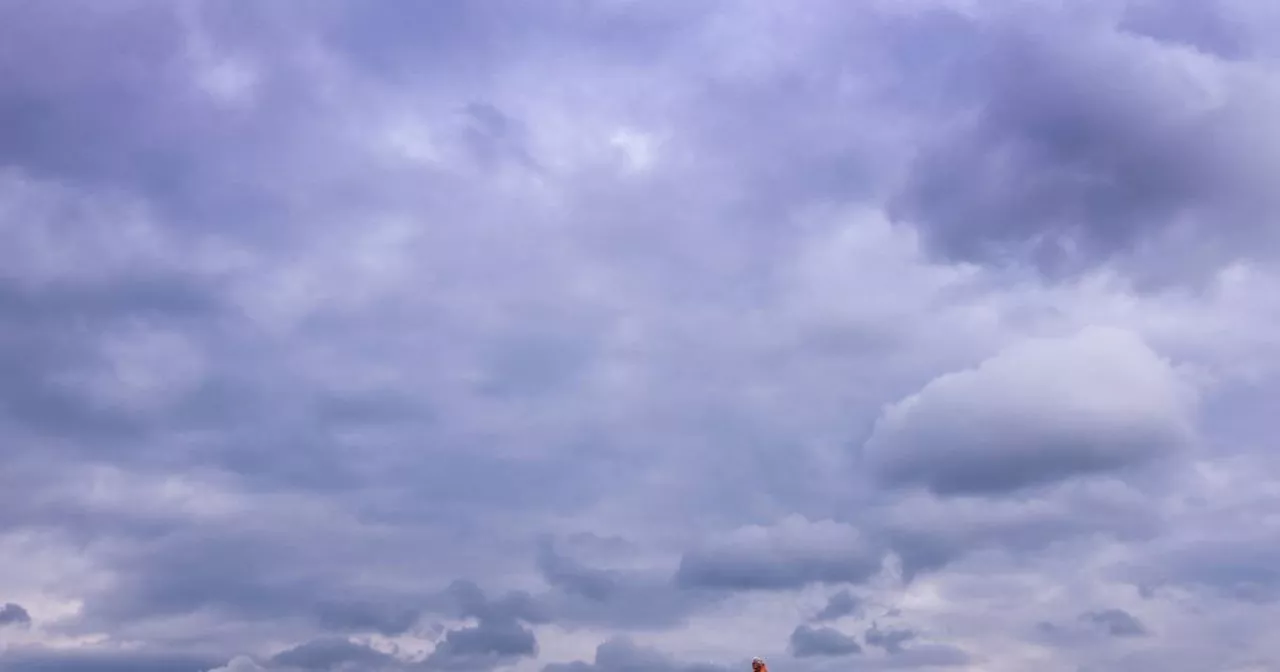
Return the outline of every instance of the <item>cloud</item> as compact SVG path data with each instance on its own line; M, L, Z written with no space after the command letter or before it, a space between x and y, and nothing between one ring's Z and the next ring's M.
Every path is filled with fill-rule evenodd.
M874 624L864 633L864 639L868 646L880 648L891 654L899 654L904 650L903 645L915 639L918 635L913 630L895 629L882 630L878 625Z
M0 627L13 626L30 626L32 622L29 612L19 604L11 603L6 603L0 606Z
M713 605L723 597L701 591L685 591L672 579L670 570L664 567L641 571L627 571L592 567L560 553L548 539L539 545L537 564L539 572L552 590L533 598L534 604L554 621L565 624L596 625L610 624L631 629L659 629L685 622L687 618Z
M960 668L973 665L976 661L975 657L961 649L947 645L925 644L912 647L901 652L892 654L884 666L889 669L940 668Z
M846 589L832 595L824 608L812 617L815 622L824 622L837 620L846 616L859 614L862 607L860 600Z
M351 601L321 603L316 606L317 620L326 628L338 631L374 631L389 636L402 634L414 628L422 614L414 608L400 608L380 601L376 602L369 601L361 602Z
M345 639L335 638L325 638L311 641L279 653L272 657L271 661L274 665L305 670L322 670L345 669L356 667L363 669L388 667L395 663L395 659L383 653Z
M214 661L206 657L150 651L106 650L53 650L35 647L16 647L10 646L0 658L6 672L41 672L52 670L71 672L126 672L132 670L139 672L170 672L176 670L208 670L217 666ZM232 668L232 672L253 672L253 668L243 669Z
M1163 276L1210 260L1217 262L1242 246L1273 243L1261 224L1278 205L1259 179L1277 159L1275 152L1251 145L1249 138L1269 132L1266 111L1276 104L1275 74L1195 47L1205 44L1192 31L1220 26L1226 12L1205 9L1159 10L1154 3L1113 3L1124 15L1120 26L1089 9L1011 13L1004 6L953 22L957 82L944 97L972 112L920 153L900 198L902 215L920 221L933 242L947 255L970 260L1024 259L1060 274L1116 256L1137 256L1162 268ZM1178 230L1190 225L1207 245L1191 250ZM1151 40L1151 33L1179 34L1179 39ZM1161 250L1149 256L1143 247Z
M841 656L862 653L862 648L855 638L828 627L813 627L799 624L790 636L790 649L797 658L806 658L818 656Z
M465 580L455 580L430 602L437 603L436 611L460 618L474 618L493 621L520 620L530 623L539 624L548 622L550 618L542 601L525 591L511 591L496 598L490 598L482 588L473 581Z
M938 377L914 395L885 409L865 447L866 460L877 476L892 485L921 485L941 495L998 493L1126 468L1158 460L1188 446L1193 439L1193 390L1168 363L1130 332L1092 327L1068 338L1024 342L971 369Z
M1166 533L1168 522L1157 497L1116 477L1063 482L1053 487L1020 493L1016 497L995 499L985 493L972 496L940 496L925 492L913 492L875 510L878 529L899 561L903 578L909 581L926 572L942 569L973 555L992 552L1017 555L1034 555L1051 549L1056 545L1083 539L1111 539L1127 543L1140 543Z
M720 665L705 663L682 663L655 649L641 646L626 638L612 638L602 643L596 648L594 661L590 663L578 661L570 663L553 663L544 667L542 672L589 672L651 670L659 672L726 672L729 668Z
M514 621L481 619L477 625L447 631L442 639L423 664L430 669L455 670L490 669L504 663L509 663L519 658L536 656L538 650L536 638L533 632Z
M857 529L830 521L813 521L791 516L774 527L752 526L738 529L685 554L675 578L680 586L693 589L738 590L778 590L799 588L816 583L862 583L879 571L881 558L874 545L860 535Z
M753 654L792 672L823 672L842 658L797 655L793 635L846 645L823 628L856 632L867 669L1276 669L1273 426L1280 346L1273 170L1278 18L1268 2L813 0L796 9L766 2L434 2L395 10L350 0L241 3L73 0L0 4L0 221L0 595L33 618L0 617L0 669L167 670L334 668L745 670ZM1086 618L1100 606L1139 618L1146 637L1116 637Z
M587 567L568 558L557 554L554 548L548 543L541 547L538 558L538 567L550 585L563 589L567 594L580 596L589 600L600 602L608 601L616 595L621 578L616 573Z
M266 669L257 664L254 660L246 656L238 656L230 661L224 666L209 670L209 672L262 672Z
M1148 634L1144 625L1137 618L1122 609L1106 609L1104 610L1086 612L1080 616L1081 620L1085 621L1102 629L1113 637L1140 637Z

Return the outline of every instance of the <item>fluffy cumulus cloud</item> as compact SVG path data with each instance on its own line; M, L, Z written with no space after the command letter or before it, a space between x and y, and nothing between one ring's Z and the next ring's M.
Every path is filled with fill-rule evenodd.
M1113 471L1150 462L1190 443L1190 399L1194 394L1169 365L1130 332L1090 329L1059 340L1027 341L1013 346L970 370L945 374L928 383L920 392L888 408L875 427L866 446L871 469L891 485L921 485L940 495L999 493L1071 478Z
M307 671L724 672L762 655L776 672L861 669L1235 671L1280 669L1275 610L1280 591L1273 403L1280 391L1280 203L1271 184L1280 165L1279 13L1267 2L877 0L496 2L0 0L0 671L302 672Z

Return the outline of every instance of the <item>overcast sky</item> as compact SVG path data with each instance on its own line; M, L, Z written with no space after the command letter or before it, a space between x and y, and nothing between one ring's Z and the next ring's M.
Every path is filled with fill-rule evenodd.
M745 672L758 655L776 672L949 669L958 672L1253 672L1280 669L1280 456L1274 452L1280 368L1280 5L1271 0L272 0L0 0L0 670L7 672Z

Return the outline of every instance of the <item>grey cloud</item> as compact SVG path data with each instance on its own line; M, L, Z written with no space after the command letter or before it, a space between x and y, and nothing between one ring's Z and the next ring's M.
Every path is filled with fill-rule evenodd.
M1069 338L1027 342L1013 347L971 369L938 377L916 394L885 410L863 449L867 464L889 485L921 486L941 495L994 494L1141 465L1169 455L1189 445L1195 392L1169 364L1132 333L1094 327Z
M1211 246L1163 248L1160 257L1143 258L1167 282L1210 256L1212 264L1268 239L1265 224L1280 204L1264 184L1280 155L1249 140L1270 132L1278 91L1271 77L1255 77L1247 66L1131 33L1087 11L1009 11L1002 5L955 24L956 34L947 37L953 48L954 79L965 84L947 92L961 120L921 153L899 198L899 214L921 224L935 246L952 258L998 263L1003 259L1029 261L1052 273L1075 272L1116 256L1144 256L1144 249L1190 222ZM1132 11L1123 25L1146 24L1149 34L1176 22L1181 33L1219 29L1238 20L1226 6L1172 9L1166 2L1163 21L1153 11ZM1193 41L1211 41L1229 49L1230 36L1202 34ZM1188 66L1197 69L1196 76L1186 76Z
M797 658L806 658L822 656L842 656L861 653L863 649L856 639L832 628L800 625L791 634L789 640L790 649Z
M465 141L481 165L489 167L505 160L513 161L526 168L533 170L539 169L534 158L529 153L524 131L517 120L513 119L492 104L473 102L466 106L465 113L468 123L464 135Z
M219 663L216 659L187 654L91 647L69 649L11 646L0 654L0 668L8 672L201 672L215 667Z
M265 672L266 668L263 667L251 658L247 656L237 656L228 662L226 665L209 670L208 672Z
M904 580L910 581L923 572L938 571L974 553L997 550L1024 557L1035 555L1061 542L1090 537L1106 538L1128 543L1149 541L1168 530L1158 499L1116 476L1072 481L1010 497L996 498L983 494L972 496L938 496L923 491L897 498L876 510L875 527L899 560Z
M98 335L141 322L182 333L208 326L221 312L218 289L200 278L154 271L140 271L105 280L69 281L29 284L0 282L0 323L10 326L1 340L0 367L7 373L0 389L0 421L16 430L66 438L78 447L80 441L95 440L97 448L124 452L128 447L137 450L139 440L175 419L150 412L123 409L65 382L68 377L106 367L97 340Z
M403 561L428 578L415 561L404 560L406 548L413 548L425 538L409 539L376 533L354 521L309 508L305 499L291 501L286 497L271 504L270 511L257 511L267 532L253 532L241 526L237 519L204 522L199 526L178 531L164 528L132 540L134 544L119 544L117 553L101 553L102 562L117 569L117 581L86 608L75 626L91 631L105 623L145 623L148 619L214 610L246 623L309 623L332 632L377 632L397 636L415 628L427 612L453 617L520 618L539 623L546 619L528 596L517 592L491 599L478 589L469 594L462 586L439 592L402 578L409 574ZM384 555L381 581L353 581L346 571L353 558L380 547ZM432 556L442 565L453 562L443 550ZM457 565L445 571L457 574L469 560L457 557ZM449 544L447 533L435 543L443 547ZM279 528L267 521L290 520ZM116 530L122 538L128 527Z
M888 669L899 669L965 667L981 660L977 657L957 647L943 644L918 644L890 656L884 667Z
M1116 26L1122 31L1150 37L1160 42L1178 45L1187 45L1205 53L1217 55L1232 60L1244 60L1248 58L1250 48L1246 43L1245 35L1240 33L1236 24L1239 19L1229 15L1222 3L1189 3L1133 2L1125 5L1123 14ZM1237 6L1237 11L1244 6Z
M0 309L6 318L30 325L64 325L73 320L97 320L128 317L135 319L162 317L176 320L184 318L205 317L215 314L223 300L217 289L216 280L159 272L133 273L114 278L107 282L73 281L65 280L36 284L0 283Z
M700 548L687 552L682 559L676 577L677 583L684 588L723 590L783 590L800 588L812 584L863 583L881 570L882 554L873 542L865 538L854 528L831 521L811 521L798 517L791 517L772 527L750 526L709 541Z
M72 652L10 647L3 669L205 670L231 654L307 642L281 656L310 665L399 663L331 637L367 635L430 640L435 621L457 621L429 665L450 669L537 664L539 626L608 638L594 660L547 669L721 672L634 645L618 634L699 637L735 599L772 599L797 588L856 584L876 603L898 588L881 563L896 555L907 579L935 570L940 585L1011 555L1024 573L1053 571L1043 552L1092 554L1096 543L1124 544L1135 565L1127 578L1265 604L1277 594L1262 540L1220 558L1200 533L1233 526L1188 519L1164 482L1139 482L1143 465L1174 464L1189 430L1168 366L1145 347L1094 335L1000 354L985 367L920 384L1026 336L1099 321L1131 324L1180 357L1186 329L1208 357L1190 368L1215 369L1221 329L1240 342L1268 343L1267 308L1226 280L1203 295L1159 293L1131 278L1190 279L1247 252L1260 264L1244 284L1265 292L1271 168L1269 36L1262 3L1111 3L1115 16L991 2L964 14L935 3L721 3L435 2L391 9L363 2L239 3L74 0L0 3L0 444L0 533L7 577L31 557L41 566L11 580L84 608L15 637L108 637L104 646ZM916 640L893 656L868 650L868 667L965 665L970 653ZM885 413L858 465L848 449L884 401L920 392ZM891 196L899 228L880 230L842 212L879 212ZM817 623L856 613L847 591L816 614ZM812 273L814 246L851 275ZM1102 264L1106 278L1054 284L1056 278ZM587 529L628 543L563 542ZM242 657L223 667L240 672L278 667ZM737 647L743 634L724 630L707 647ZM1239 449L1247 450L1257 428L1241 422ZM1177 549L1150 540L1190 530ZM1190 43L1223 59L1171 51ZM1176 608L1156 589L1152 609ZM917 258L916 234L936 258ZM1036 303L1033 319L1009 306ZM1051 278L1018 275L1036 264Z
M1207 537L1197 535L1193 541L1167 540L1152 545L1150 558L1145 561L1123 563L1114 569L1114 575L1136 586L1154 598L1166 587L1188 588L1236 601L1262 605L1280 602L1280 556L1269 531L1239 530L1217 522L1217 532Z
M316 605L316 616L319 623L326 629L338 631L372 631L391 636L405 633L417 625L422 613L414 607L400 607L381 601L366 600L362 601L323 601Z
M310 671L314 670L319 671L342 670L357 668L362 670L389 667L397 662L391 656L342 638L328 638L310 641L275 655L270 659L273 665Z
M491 641L495 654L505 655L511 647L523 646L532 633L520 623L544 624L556 619L567 623L579 619L595 622L595 612L575 610L576 603L516 590L491 596L472 580L456 580L439 590L427 590L416 582L349 582L343 569L349 561L336 552L326 558L310 557L313 533L333 540L353 533L353 549L387 547L394 559L403 540L369 537L363 529L348 530L332 522L312 530L295 520L293 539L283 535L272 541L228 529L206 528L204 539L172 534L140 547L148 552L145 561L137 562L129 554L116 561L138 567L135 571L121 573L122 582L107 594L115 599L101 602L86 610L83 628L102 621L153 618L162 614L183 614L213 608L253 623L280 620L313 624L331 633L380 633L389 637L420 632L426 615L457 619L478 619L480 625L448 633L436 661L444 667L467 667ZM629 607L625 603L605 607L625 615ZM634 591L628 599L639 604L644 591ZM401 571L396 561L386 565L392 573ZM631 618L644 618L643 609ZM291 555L290 547L304 555ZM333 638L318 641L332 644Z
M824 657L796 658L785 662L785 667L812 670L816 672L835 672L842 669L848 669L851 661L856 663L856 670L935 670L951 668L967 669L971 666L984 664L987 660L982 654L972 654L961 648L948 644L917 642L910 647L891 654L867 651L855 658L843 657Z
M850 615L856 615L862 611L862 601L846 589L834 594L823 608L812 618L816 622L824 622L837 620Z
M561 588L567 593L581 596L594 601L607 601L616 595L620 578L614 573L585 566L557 553L550 542L544 542L539 549L537 561L538 567L544 578L554 587Z
M193 3L183 6L146 0L130 0L107 9L93 3L74 1L55 8L31 3L5 3L5 24L25 26L7 41L0 58L9 84L0 100L5 132L0 135L0 152L35 175L112 188L146 191L155 207L188 225L222 225L223 232L266 233L267 228L241 225L279 223L284 212L265 185L282 183L271 171L287 153L277 152L303 125L286 120L317 99L297 87L280 97L280 90L264 88L272 98L248 113L219 106L202 87L207 74L201 70L226 64L200 64L192 50L193 24L206 5ZM264 39L257 46L288 43L279 32L272 31L264 11L240 11L229 29ZM43 64L38 70L22 66L33 61ZM260 180L242 180L252 170ZM75 48L53 48L59 41Z
M1100 628L1112 636L1124 638L1146 636L1148 633L1146 627L1133 615L1123 610L1114 608L1087 612L1081 615L1080 619Z
M900 654L904 649L903 644L916 639L917 635L914 631L907 629L881 629L878 625L874 624L864 632L864 640L868 646L880 648L891 654Z
M1090 651L1089 655L1081 657L1082 662L1087 661L1098 664L1105 660L1113 660L1122 652L1132 652L1140 650L1150 638L1158 637L1139 619L1129 612L1121 609L1111 608L1083 612L1072 620L1037 622L1026 634L1028 640L1037 642L1058 651Z
M19 604L10 602L0 605L0 628L11 626L29 626L32 622L31 616L27 610Z
M330 593L335 588L325 585L324 570L316 567L308 568L302 558L291 576L278 576L274 570L290 555L278 546L238 530L227 529L216 531L206 529L199 532L178 533L141 546L145 557L134 572L122 573L120 584L114 590L117 600L96 602L88 611L88 616L108 620L184 614L208 607L217 607L245 618L272 619L305 613L312 600Z
M496 598L490 598L475 582L466 580L453 581L432 603L442 600L449 605L443 609L444 613L458 617L497 621L521 620L533 624L549 623L550 618L545 601L524 591L510 591Z
M536 656L538 648L534 633L514 620L481 619L477 625L448 631L424 663L426 668L445 670L485 670L523 658Z
M543 672L727 672L729 668L720 665L709 663L690 663L678 661L658 650L637 645L627 637L614 637L597 646L594 661L590 663L579 661L568 663L553 663L544 667Z
M553 620L564 624L609 625L631 629L649 629L664 628L685 622L688 617L723 600L725 596L701 590L686 590L673 579L668 569L646 571L620 571L592 567L560 553L553 544L544 539L539 545L537 566L542 577L551 587L550 591L533 597L533 603Z

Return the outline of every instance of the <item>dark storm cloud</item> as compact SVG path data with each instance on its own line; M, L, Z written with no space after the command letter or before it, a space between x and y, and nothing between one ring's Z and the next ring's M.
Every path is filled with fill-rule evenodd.
M1103 630L1111 636L1125 638L1146 636L1148 633L1146 627L1133 615L1123 610L1115 608L1088 612L1081 615L1080 619Z
M791 634L789 640L790 649L797 658L806 658L822 656L832 657L862 653L862 648L855 638L832 628L800 625Z
M18 604L9 602L0 606L0 627L29 626L32 622L31 616L25 608Z

